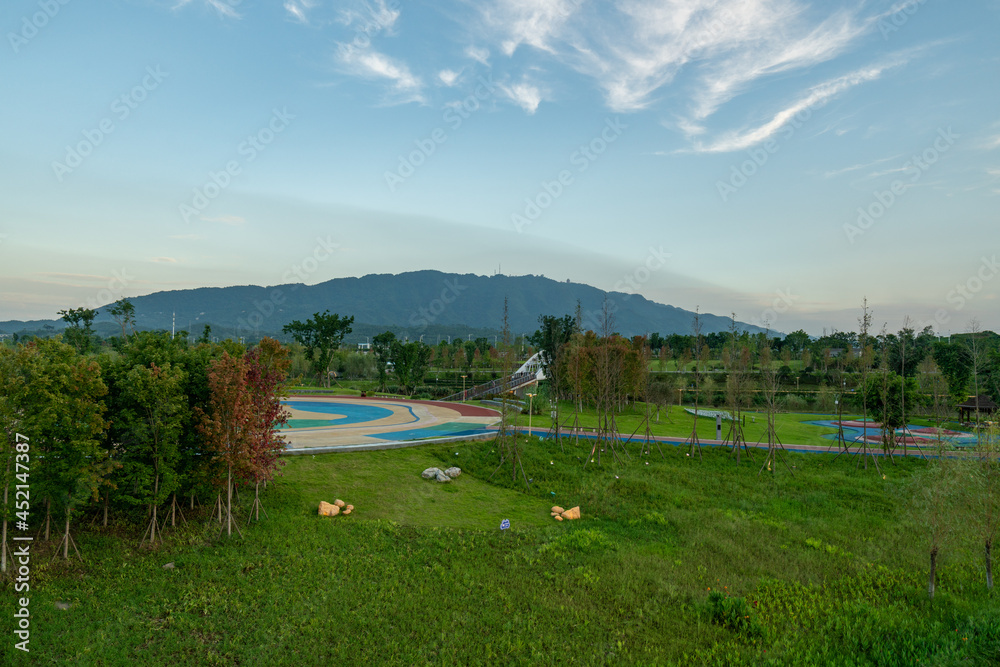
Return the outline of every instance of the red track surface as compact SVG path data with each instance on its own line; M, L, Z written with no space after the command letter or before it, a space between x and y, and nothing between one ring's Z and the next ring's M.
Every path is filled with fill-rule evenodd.
M327 398L341 400L377 400L381 402L394 402L410 404L422 404L442 406L455 410L462 416L479 417L485 417L500 416L498 411L478 406L451 402L389 398L385 398L374 396L365 397L345 395L307 394L296 394L290 398Z

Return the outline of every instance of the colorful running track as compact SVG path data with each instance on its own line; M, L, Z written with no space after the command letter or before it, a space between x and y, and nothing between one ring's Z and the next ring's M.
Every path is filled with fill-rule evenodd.
M466 440L490 437L496 433L489 428L500 420L498 411L477 406L453 403L382 398L293 396L283 402L291 414L287 428L283 432L288 442L287 453L306 453L322 451L347 451L394 448L419 444L431 441Z

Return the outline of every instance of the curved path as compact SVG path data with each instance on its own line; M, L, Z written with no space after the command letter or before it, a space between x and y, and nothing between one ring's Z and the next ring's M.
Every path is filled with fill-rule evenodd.
M495 431L488 428L500 420L500 415L497 411L477 406L445 402L347 396L316 396L294 395L283 401L291 414L288 427L282 431L288 441L287 454L314 453L324 451L347 451L396 448L426 443L494 437Z

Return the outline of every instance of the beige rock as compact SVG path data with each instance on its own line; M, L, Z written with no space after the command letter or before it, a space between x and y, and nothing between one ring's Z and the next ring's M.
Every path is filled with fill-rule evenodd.
M574 520L579 519L581 515L579 506L577 506L565 511L561 513L561 517L568 520Z
M343 515L347 515L351 514L352 510L349 505L348 508L345 508L342 513Z
M558 514L560 514L565 511L564 509L558 506L554 506L551 508L551 512Z
M355 507L351 504L347 504L345 510L352 511L354 508Z
M340 513L340 508L333 504L328 503L324 501L320 501L318 514L321 516L335 516Z
M340 499L336 499L333 504L341 508L345 507L346 503Z
M563 521L563 520L562 516L558 515L555 515L555 519L558 521Z

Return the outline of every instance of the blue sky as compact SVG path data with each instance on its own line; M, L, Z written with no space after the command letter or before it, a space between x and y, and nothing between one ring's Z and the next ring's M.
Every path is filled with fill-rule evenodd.
M941 1L661 0L600 3L583 0L493 0L486 2L270 0L7 1L0 6L0 93L0 180L0 320L55 317L57 310L167 289L303 281L424 269L475 273L540 274L643 295L679 307L729 315L780 330L854 329L865 296L874 311L875 328L898 329L905 315L944 334L966 330L971 320L1000 331L997 211L1000 203L1000 1Z

